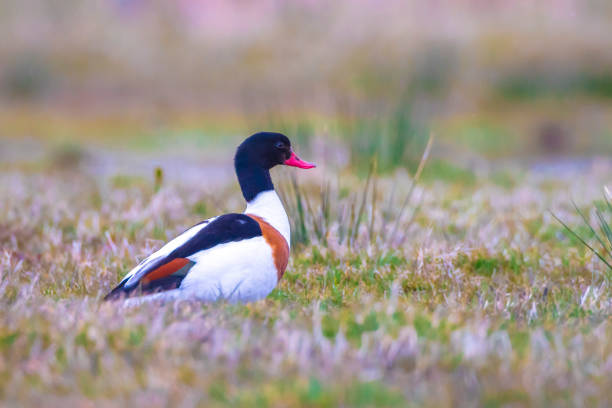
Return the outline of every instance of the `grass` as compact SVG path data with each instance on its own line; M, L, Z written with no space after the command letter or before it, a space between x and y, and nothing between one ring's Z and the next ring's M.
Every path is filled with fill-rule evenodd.
M565 205L568 183L544 183L539 175L521 173L517 186L475 178L467 191L460 179L415 185L405 173L377 174L373 163L367 178L333 172L297 181L276 172L275 176L290 213L296 239L289 267L281 283L266 300L247 305L183 303L125 309L99 299L134 263L187 226L215 213L242 210L242 202L234 183L213 193L202 186L182 183L159 171L145 178L100 177L83 170L83 158L40 170L8 165L0 177L0 398L2 405L97 405L282 406L484 406L609 405L611 342L609 273L596 256L563 238L558 222L545 210L549 207L571 226L581 217ZM585 200L595 197L603 181L591 175L570 186Z
M603 202L592 204L596 227L592 226L592 222L582 210L574 203L573 204L576 211L580 217L586 230L587 234L581 234L577 228L572 228L556 216L555 217L571 235L586 247L604 263L609 270L607 275L608 279L612 278L612 225L611 221L612 213L612 205L610 201L611 196L609 191L606 187Z

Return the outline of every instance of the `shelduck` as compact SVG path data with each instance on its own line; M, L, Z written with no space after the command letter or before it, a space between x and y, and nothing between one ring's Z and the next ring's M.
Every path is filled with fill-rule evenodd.
M243 214L231 213L208 219L193 226L166 244L134 267L111 292L106 295L105 301L130 297L139 302L157 300L192 299L206 301L227 300L231 302L248 302L265 298L274 288L282 277L288 263L290 244L290 224L282 203L275 191L269 170L279 164L306 169L314 168L315 164L301 160L292 150L290 140L281 133L263 132L248 137L237 149L234 160L236 174L247 205Z

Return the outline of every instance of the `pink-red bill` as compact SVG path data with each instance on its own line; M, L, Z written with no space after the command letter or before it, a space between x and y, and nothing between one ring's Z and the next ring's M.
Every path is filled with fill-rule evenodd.
M288 166L299 167L297 168L306 169L310 169L315 167L317 166L313 163L308 162L301 159L292 151L291 154L290 158L285 161L284 164Z

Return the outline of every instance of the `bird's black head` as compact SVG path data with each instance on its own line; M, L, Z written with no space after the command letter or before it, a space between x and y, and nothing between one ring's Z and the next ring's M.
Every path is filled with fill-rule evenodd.
M282 164L291 157L291 144L289 139L284 134L269 132L261 132L253 135L246 139L238 148L235 157L235 161L236 165L249 166L256 166L268 170L277 165Z
M248 137L237 149L234 161L236 170L241 187L246 200L249 201L262 191L271 190L274 188L270 177L269 170L273 167L280 164L307 169L315 167L315 165L302 160L292 151L290 139L281 133L267 132L261 132Z

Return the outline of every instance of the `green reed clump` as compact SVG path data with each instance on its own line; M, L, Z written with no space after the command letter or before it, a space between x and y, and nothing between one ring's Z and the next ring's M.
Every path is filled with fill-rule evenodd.
M609 197L609 191L606 189L603 202L597 202L593 203L592 208L595 218L595 222L592 222L582 210L573 201L572 203L589 233L588 237L583 236L575 229L569 226L553 213L553 215L563 226L566 230L599 258L608 268L608 272L605 277L612 279L612 204Z
M366 115L355 115L341 126L339 130L349 149L351 158L351 164L357 168L365 169L364 164L369 162L374 156L378 162L377 170L382 173L388 172L400 167L414 171L420 162L421 155L427 143L428 138L427 133L415 118L413 103L408 97L401 101L393 112L389 114L383 114L373 117Z

